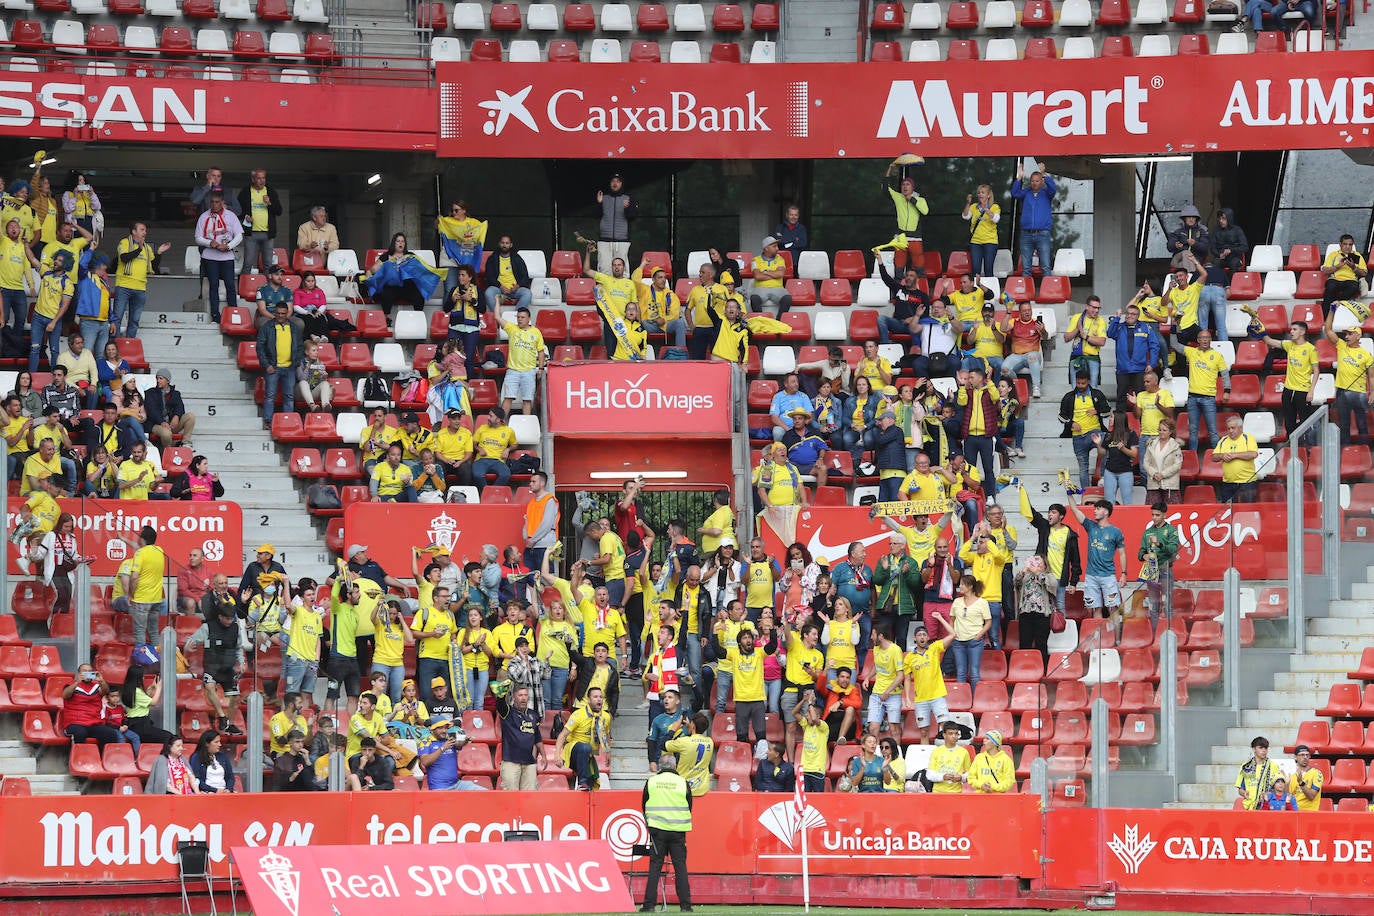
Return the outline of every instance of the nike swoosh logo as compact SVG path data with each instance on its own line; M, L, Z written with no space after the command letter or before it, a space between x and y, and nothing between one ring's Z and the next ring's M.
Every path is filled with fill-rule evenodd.
M824 525L812 534L807 547L813 557L826 557L832 564L846 558L851 541L834 544L827 544L823 539ZM891 532L885 529L881 532L858 540L866 546L887 540L891 536Z

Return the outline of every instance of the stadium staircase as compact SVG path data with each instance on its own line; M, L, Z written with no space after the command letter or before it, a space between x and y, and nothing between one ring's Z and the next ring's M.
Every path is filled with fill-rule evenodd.
M260 407L254 402L253 385L261 373L251 374L247 386L227 352L228 340L203 312L145 312L140 334L155 369L170 368L175 386L181 391L187 410L197 415L194 453L208 456L210 470L219 473L227 497L242 506L244 539L242 564L251 560L258 545L267 540L276 547L278 559L304 575L318 575L333 562L322 537L304 512L284 510L299 503L284 453L279 453L268 431L262 428ZM239 557L229 557L225 568L239 569Z
M1290 746L1302 723L1329 704L1333 685L1361 666L1362 647L1374 640L1374 620L1369 619L1369 605L1374 596L1374 566L1366 567L1364 580L1350 583L1351 598L1330 600L1327 616L1314 616L1308 607L1306 653L1290 656L1288 670L1275 673L1271 690L1260 690L1255 707L1242 711L1238 725L1225 729L1225 743L1212 746L1209 762L1196 768L1195 782L1179 785L1177 807L1231 809L1237 796L1233 787L1239 767L1251 758L1250 742L1257 736L1265 736L1271 742L1270 759L1281 759L1284 746Z
M853 4L834 0L808 0L804 2L783 4L783 26L780 59L788 62L835 61L854 61L856 54L858 25Z

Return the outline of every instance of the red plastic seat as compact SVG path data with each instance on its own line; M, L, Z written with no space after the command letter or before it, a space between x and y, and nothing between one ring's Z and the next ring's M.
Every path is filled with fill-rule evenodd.
M1007 680L1014 683L1031 683L1038 682L1045 677L1045 667L1041 656L1038 650L1030 649L1012 650L1008 664Z
M1069 301L1071 290L1069 278L1063 276L1051 275L1042 278L1035 300L1038 304L1056 304Z
M780 30L780 20L779 3L756 3L753 8L751 20L751 28L755 31L774 32Z
M1010 275L1004 281L1003 292L1017 303L1027 302L1035 300L1034 278L1017 275Z
M653 3L644 3L639 6L637 13L637 27L640 32L663 32L668 31L670 27L667 9L665 5Z
M583 269L581 252L560 250L554 252L550 261L549 276L560 279L568 279L582 277Z
M66 13L70 11L70 7L69 0L34 0L33 6L37 10L42 12L57 13Z
M114 49L119 47L121 42L117 26L108 24L94 24L87 27L86 46L92 49Z
M547 58L549 62L580 62L580 53L577 43L571 40L550 40L547 51ZM559 274L550 274L555 277Z
M947 61L975 61L980 59L979 47L976 40L962 39L951 40L947 50Z
M883 31L900 30L905 26L905 14L903 5L899 3L887 2L878 2L873 5L873 14L871 22L871 31Z
M1324 292L1325 276L1318 270L1306 270L1300 273L1295 294L1295 298L1303 300L1311 300L1322 299Z
M124 743L113 743L105 746L102 753L102 765L106 771L116 777L137 778L141 776L133 750L133 745Z
M1181 56L1202 56L1210 53L1209 40L1207 34L1186 34L1180 36L1178 49L1177 53ZM1196 5L1196 0L1185 0Z
M712 26L715 31L731 33L744 31L745 25L742 7L737 4L729 3L722 3L715 6L712 15Z
M1096 21L1097 26L1117 27L1129 25L1131 18L1131 10L1127 0L1102 0L1099 15Z
M500 62L502 58L502 45L497 39L474 39L470 53L470 60L477 61Z
M1022 683L1013 685L1010 701L1010 709L1014 712L1021 712L1041 710L1048 708L1049 702L1046 684L1038 684Z
M242 305L222 308L220 323L220 330L228 336L243 337L255 336L251 311Z
M325 63L338 61L339 55L335 48L332 35L327 33L311 33L306 36L304 51L306 58L313 61ZM308 272L325 273L322 262L320 269L308 271ZM300 269L296 269L296 273L301 273Z
M1134 56L1133 44L1130 36L1106 36L1103 40L1102 48L1099 56L1103 58L1121 58Z
M1022 28L1032 29L1049 28L1054 25L1054 9L1050 0L1027 0L1021 12L1020 23Z
M449 26L447 4L442 2L422 2L417 9L417 26L421 28L428 28L438 32L446 31Z
M286 22L291 20L291 14L287 0L257 0L257 18L261 20Z
M1205 3L1201 0L1176 0L1169 20L1173 23L1183 25L1193 25L1203 21L1205 14Z
M563 22L565 31L594 31L596 27L596 21L593 7L589 4L570 4L565 8Z
M741 51L738 43L730 42L719 42L713 44L710 52L709 59L711 63L741 63Z
M1227 290L1227 299L1233 301L1252 301L1258 298L1263 288L1263 282L1262 275L1256 272L1248 271L1240 271L1233 274Z
M347 343L342 345L340 355L341 364L344 371L352 373L364 373L376 371L377 367L372 361L370 348L366 344L356 343Z
M1348 794L1360 791L1365 784L1367 773L1367 767L1365 761L1361 759L1344 758L1336 760L1329 779L1324 781L1324 792L1331 795L1342 794Z
M190 30L184 27L163 27L160 38L160 50L163 55L188 55L194 53L194 46L191 35Z
M1256 41L1254 51L1258 53L1275 53L1286 52L1288 48L1285 34L1281 31L1261 31L1256 34Z
M1007 685L1001 681L982 680L973 688L972 711L979 715L989 712L1004 711L1009 708Z
M571 313L569 324L569 339L575 342L584 343L593 343L602 340L602 328L598 312L586 310L576 310Z
M793 306L814 306L817 301L816 287L814 281L805 279L794 278L785 281L785 287L789 295L792 295Z
M1304 243L1291 245L1285 270L1296 272L1315 270L1320 268L1322 260L1319 248L1316 244Z
M974 2L963 2L952 2L947 10L946 28L953 30L970 30L979 28L979 15L978 4Z
M491 5L490 18L490 28L495 31L517 31L521 29L522 25L521 15L519 5L512 3L497 3Z
M29 622L46 621L55 598L55 592L51 586L44 587L40 582L22 581L15 585L11 601L11 611L20 618Z
M661 62L661 49L659 43L655 41L634 41L631 45L629 56L629 62L654 63Z
M833 277L849 281L858 282L868 277L868 270L863 252L858 250L851 249L835 251L832 273Z
M821 305L840 307L852 305L852 289L849 281L835 278L831 278L822 281L820 289L819 300Z
M114 779L113 775L104 769L99 748L95 744L83 744L72 745L69 760L69 771L73 776L90 780L103 781Z
M874 62L899 62L903 60L900 44L894 42L874 41L870 52L869 61Z
M482 744L497 746L500 742L500 734L495 716L484 710L467 710L462 713L461 723L464 731L472 741Z
M1058 58L1058 51L1054 38L1038 37L1027 39L1024 49L1024 60L1053 60Z
M25 743L47 746L66 746L71 740L64 735L57 733L54 727L51 714L45 710L33 710L25 712L22 717L21 732Z

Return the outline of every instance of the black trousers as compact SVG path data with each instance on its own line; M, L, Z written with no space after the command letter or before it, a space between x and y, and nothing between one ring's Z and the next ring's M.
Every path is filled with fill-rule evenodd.
M1307 392L1285 388L1281 397L1285 431L1290 438L1296 428L1310 416L1314 409L1307 401ZM1306 441L1302 444L1315 444L1315 441ZM1309 436L1305 439L1311 440L1316 437Z
M1051 616L1037 613L1024 613L1017 616L1019 627L1019 649L1038 649L1042 656L1042 664L1048 666L1049 655L1047 645L1051 630Z
M643 906L644 910L656 907L658 885L665 857L671 857L676 893L680 907L686 908L691 906L691 900L687 862L686 833L649 827L651 844L654 851L651 855Z
M1125 372L1117 371L1117 393L1116 408L1118 412L1128 412L1128 405L1126 399L1127 393L1138 393L1143 390L1143 378L1144 372Z

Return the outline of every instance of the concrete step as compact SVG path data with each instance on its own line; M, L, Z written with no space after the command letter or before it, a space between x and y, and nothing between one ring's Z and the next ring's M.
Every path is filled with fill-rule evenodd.
M1277 674L1275 678L1275 688L1280 691L1314 691L1325 698L1330 685L1344 679L1344 671L1339 678L1333 678L1329 672L1289 672Z
M1291 656L1289 670L1296 672L1338 672L1343 673L1358 668L1362 652L1354 650L1333 652L1331 651L1311 652L1310 648L1313 639L1307 639L1309 654Z
M1347 617L1325 618L1310 618L1306 620L1307 631L1310 636L1348 637L1362 640L1368 644L1374 644L1374 617L1367 616L1363 618Z
M1300 709L1308 707L1314 710L1323 706L1328 695L1328 689L1313 688L1259 691L1257 699L1257 703L1263 708L1291 708Z
M1233 799L1237 796L1233 785L1216 785L1204 783L1180 785L1179 795L1180 807L1207 807L1219 809L1226 809L1231 807Z
M1255 709L1241 711L1241 725L1273 731L1286 730L1290 732L1294 731L1302 721L1313 718L1316 705L1299 709Z
M37 774L37 758L33 756L33 750L26 748L21 751L0 753L0 774L11 776L32 776Z
M1353 654L1357 659L1365 646L1371 643L1370 639L1351 636L1337 636L1316 635L1307 637L1306 646L1308 652L1323 653L1342 653Z

